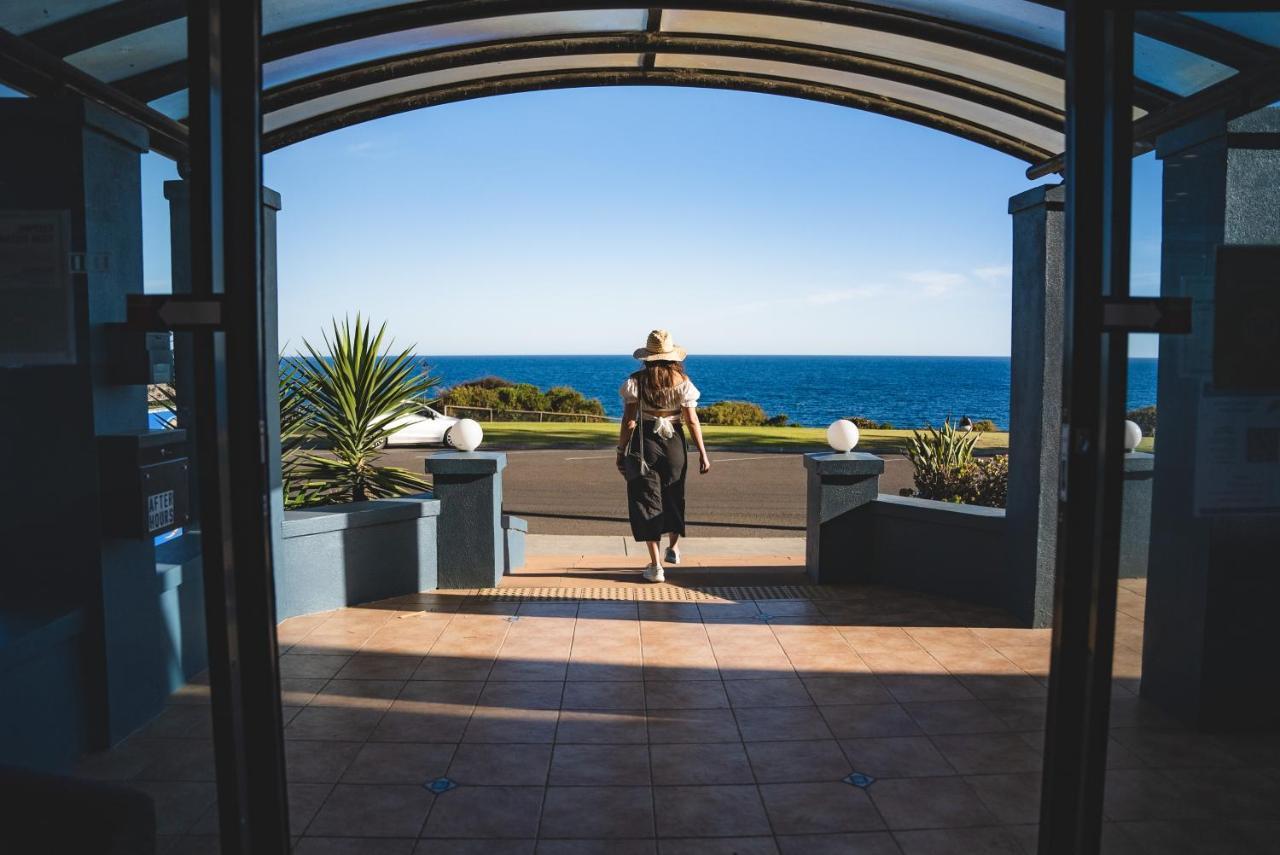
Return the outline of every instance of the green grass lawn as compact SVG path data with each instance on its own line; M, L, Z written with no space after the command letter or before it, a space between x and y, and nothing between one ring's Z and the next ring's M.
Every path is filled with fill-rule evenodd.
M490 422L483 424L486 445L496 449L578 447L611 447L617 444L618 427L617 423L560 423ZM703 425L704 439L709 447L754 450L776 450L796 452L828 450L824 428L790 427L736 427ZM857 450L878 453L898 452L911 432L907 430L862 430ZM992 432L982 435L978 448L996 451L1007 451L1008 434Z
M573 423L489 422L483 424L486 445L496 449L549 448L610 448L617 444L618 427L616 423ZM708 447L734 449L800 452L828 450L824 428L792 427L736 427L704 425L702 430ZM861 430L857 450L875 453L899 453L911 430ZM1003 453L1008 451L1008 432L988 432L981 436L977 447L989 452ZM1137 450L1146 452L1154 452L1154 437L1145 437Z

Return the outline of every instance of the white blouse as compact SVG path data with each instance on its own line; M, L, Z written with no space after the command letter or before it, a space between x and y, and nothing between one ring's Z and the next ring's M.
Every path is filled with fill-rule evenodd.
M664 400L662 408L696 407L701 392L690 380L686 379L668 392L664 392L663 396ZM638 401L638 387L635 378L629 377L621 386L619 393L624 403L629 404Z

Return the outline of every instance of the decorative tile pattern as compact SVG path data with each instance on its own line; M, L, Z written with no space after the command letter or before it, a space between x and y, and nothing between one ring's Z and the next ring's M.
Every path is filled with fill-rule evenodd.
M459 784L447 777L440 777L426 781L423 783L424 788L436 795L442 794L456 788Z
M872 776L854 771L842 779L843 782L859 788L865 789L874 784L876 779Z

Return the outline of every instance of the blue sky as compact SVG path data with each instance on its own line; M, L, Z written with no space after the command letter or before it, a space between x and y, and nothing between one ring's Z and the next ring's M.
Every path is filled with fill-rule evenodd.
M629 353L652 327L668 327L689 349L705 353L1008 354L1010 227L1007 198L1035 184L1024 179L1025 164L976 144L897 120L830 105L758 94L670 88L625 87L520 94L431 108L349 128L267 155L265 181L284 197L279 221L281 341L316 340L331 317L359 311L388 325L399 342L430 354ZM1148 155L1135 162L1134 290L1154 294L1158 267L1159 165ZM168 286L167 214L160 184L174 175L171 163L152 155L144 160L147 289ZM1151 342L1135 343L1135 355L1155 355Z

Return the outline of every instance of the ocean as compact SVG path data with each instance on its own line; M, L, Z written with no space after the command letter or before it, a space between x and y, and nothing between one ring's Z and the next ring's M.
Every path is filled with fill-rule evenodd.
M938 424L947 416L994 420L1002 429L1008 426L1010 378L1009 357L813 356L694 355L685 364L705 403L723 400L745 400L761 405L769 415L786 414L795 425L824 426L838 418L861 416L903 428ZM619 416L622 410L617 388L638 363L628 356L423 356L445 387L491 375L546 388L565 384L601 401L610 416ZM1132 359L1129 368L1128 407L1132 408L1156 403L1156 359Z

